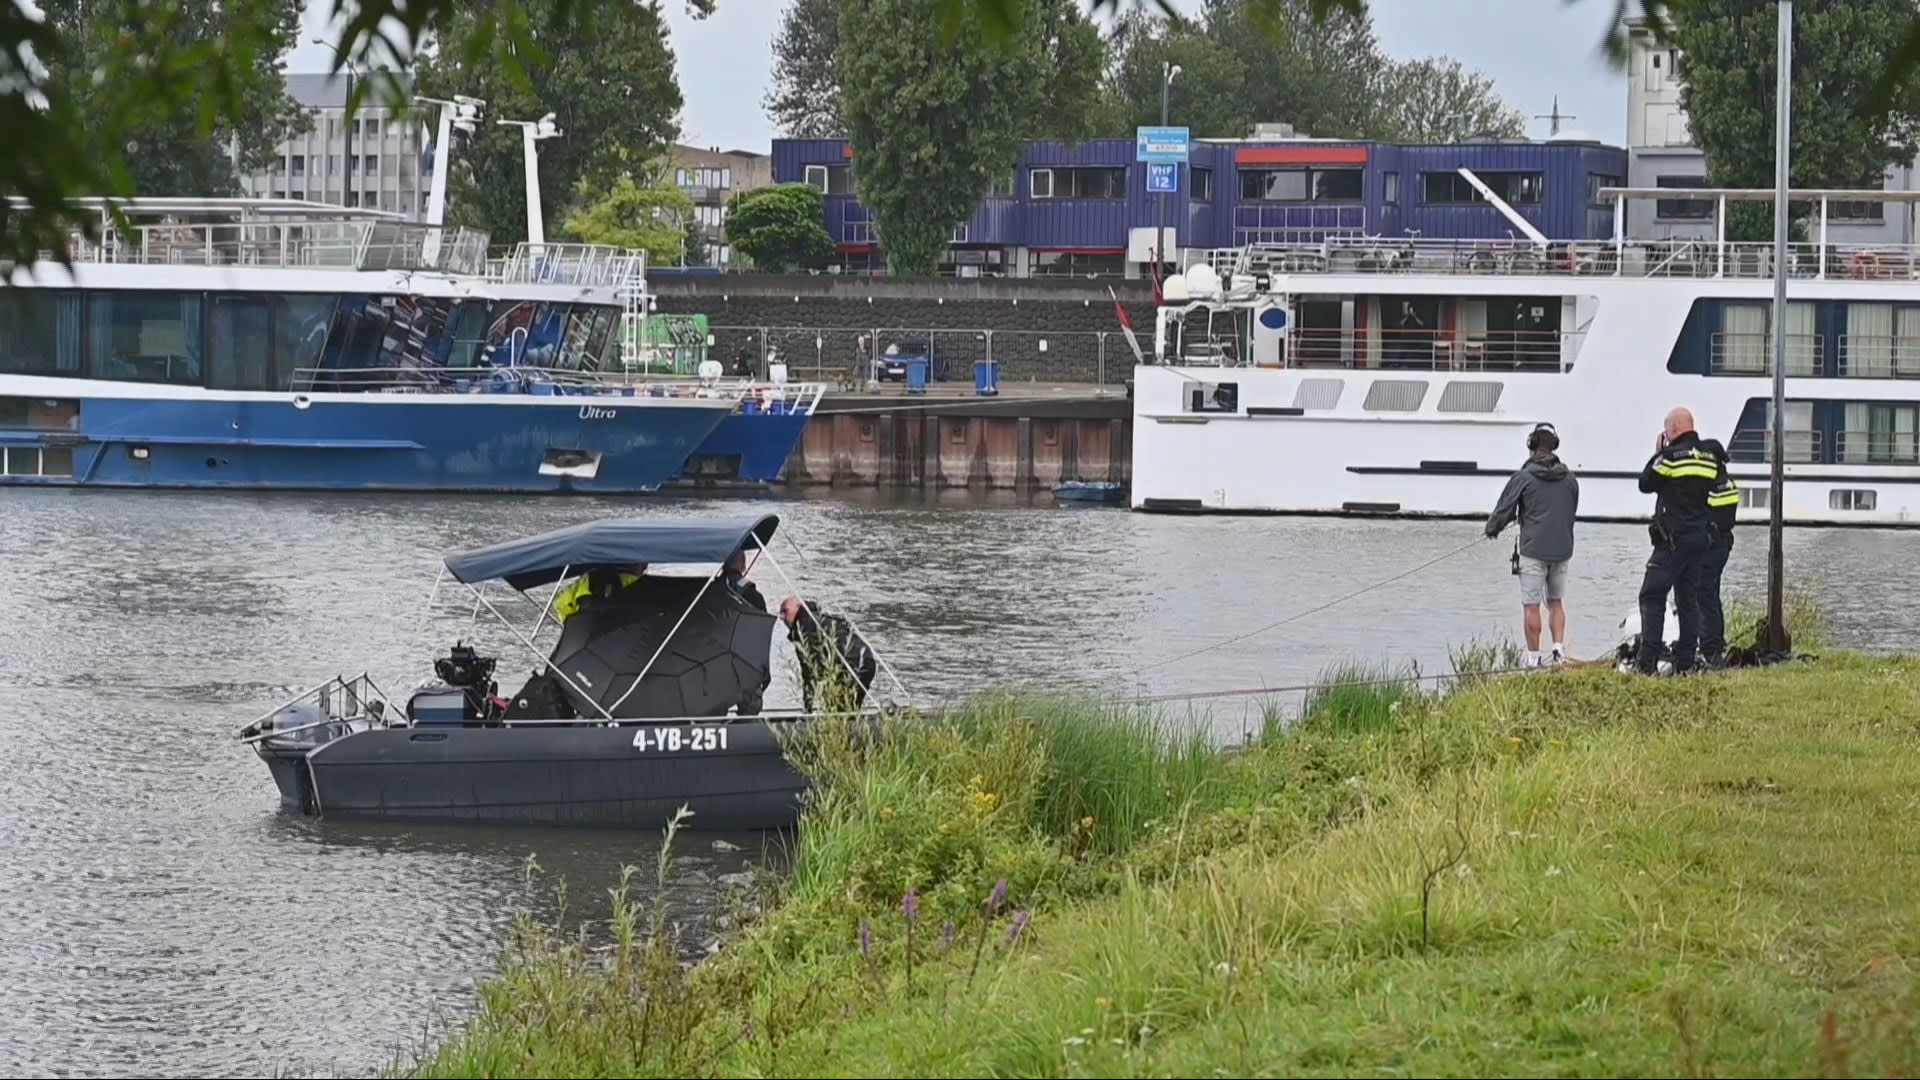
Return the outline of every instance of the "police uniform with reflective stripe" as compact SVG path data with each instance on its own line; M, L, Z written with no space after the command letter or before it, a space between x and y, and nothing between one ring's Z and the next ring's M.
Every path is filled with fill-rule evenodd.
M1721 601L1722 572L1729 559L1734 540L1737 509L1741 501L1740 489L1730 474L1724 472L1726 459L1722 456L1722 481L1706 496L1714 536L1702 561L1699 577L1698 600L1700 612L1700 655L1709 666L1719 666L1724 660L1726 650L1724 612Z
M1725 478L1724 453L1717 442L1704 442L1690 430L1673 439L1649 459L1639 478L1639 490L1657 496L1650 534L1653 546L1639 595L1641 631L1636 667L1648 675L1656 671L1660 647L1665 639L1665 608L1671 591L1680 625L1672 656L1675 672L1692 669L1700 633L1698 595L1702 565L1714 537L1708 496Z
M592 574L586 574L579 577L571 584L556 595L554 599L554 607L557 615L563 623L578 612L581 603L593 590ZM621 588L631 585L639 580L639 575L623 572L620 576L619 583Z

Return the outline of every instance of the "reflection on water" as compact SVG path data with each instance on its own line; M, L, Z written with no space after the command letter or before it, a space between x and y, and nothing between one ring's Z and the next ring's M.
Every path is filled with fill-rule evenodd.
M1151 693L1300 684L1337 659L1412 661L1444 671L1450 644L1518 635L1517 583L1508 572L1509 541L1478 543L1422 572L1266 633L1169 664L1161 660L1228 640L1473 542L1477 523L1349 522L1285 518L1171 518L970 495L621 500L345 495L280 496L8 491L0 518L0 682L10 708L0 731L0 897L9 909L0 937L0 1068L28 1075L256 1075L269 1071L366 1073L466 1003L472 979L489 971L516 903L550 915L553 879L565 878L571 911L593 917L624 862L650 881L655 835L348 825L282 818L267 770L233 738L240 724L334 673L371 672L394 693L431 672L431 659L463 634L499 656L502 684L524 677L532 660L453 591L431 612L423 606L444 552L599 516L781 513L784 527L772 557L809 597L854 617L917 700L936 701L1007 683ZM1811 578L1847 644L1888 650L1914 634L1912 538L1892 531L1789 531L1788 573ZM1575 654L1605 653L1633 602L1646 542L1640 527L1582 527L1568 595ZM768 856L752 837L723 852L702 834L685 838L673 888L696 901L716 877ZM1764 530L1744 530L1729 575L1730 593L1762 582ZM1243 702L1205 702L1204 714L1226 738L1257 718ZM781 638L769 707L798 704ZM771 564L754 573L771 603L787 589ZM544 872L527 885L529 858Z

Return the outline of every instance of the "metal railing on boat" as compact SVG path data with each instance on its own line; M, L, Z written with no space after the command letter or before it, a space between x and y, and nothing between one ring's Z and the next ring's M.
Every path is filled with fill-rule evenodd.
M359 392L442 394L508 393L601 396L726 398L750 402L769 411L812 414L828 386L819 382L785 383L734 377L703 379L681 375L666 376L635 372L586 370L520 365L453 367L417 365L369 368L299 368L292 373L288 389L296 393Z

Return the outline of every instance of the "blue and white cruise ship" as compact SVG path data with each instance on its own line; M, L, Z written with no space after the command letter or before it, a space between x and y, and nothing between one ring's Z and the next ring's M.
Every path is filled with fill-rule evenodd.
M12 289L0 290L0 484L259 489L275 488L620 493L656 491L703 456L737 455L740 479L771 480L797 442L819 394L815 388L726 383L716 378L652 381L625 373L619 352L645 310L644 259L637 253L579 244L524 244L490 268L483 232L405 222L398 215L303 201L252 199L146 199L117 204L129 225L117 227L104 210L97 243L73 237L66 267L54 256L13 272Z

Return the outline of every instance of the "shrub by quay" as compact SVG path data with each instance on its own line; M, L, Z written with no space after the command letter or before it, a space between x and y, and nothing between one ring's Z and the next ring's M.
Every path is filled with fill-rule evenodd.
M1359 670L1241 752L1223 755L1156 714L1081 701L1004 695L908 727L878 746L826 739L805 756L819 786L789 873L720 954L689 968L675 958L661 916L619 897L606 950L524 922L466 1026L403 1072L423 1076L752 1077L1354 1075L1912 1075L1919 1071L1920 819L1911 811L1920 780L1920 660L1828 652L1809 662L1672 679L1621 675L1603 667L1502 677L1469 670L1440 691ZM1818 640L1802 609L1795 642Z

